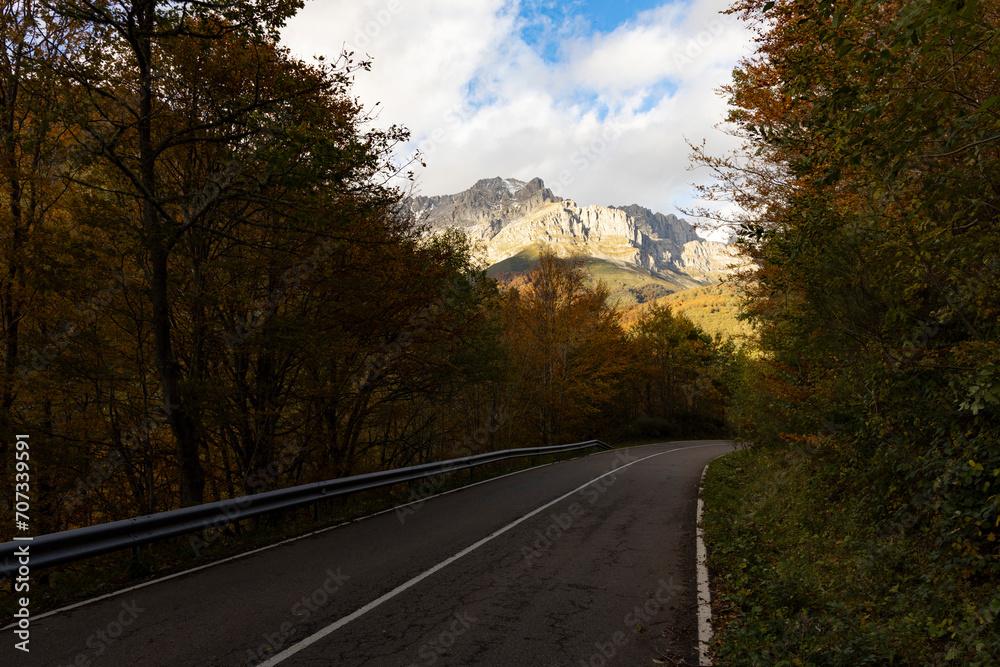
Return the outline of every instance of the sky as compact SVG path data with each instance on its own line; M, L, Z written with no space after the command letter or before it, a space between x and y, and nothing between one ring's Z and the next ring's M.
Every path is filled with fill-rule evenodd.
M719 127L726 114L725 100L718 92L739 60L752 52L752 35L736 18L720 14L730 0L692 0L672 2L641 0L306 0L306 6L286 25L281 41L304 60L321 55L332 61L344 48L372 61L372 71L356 73L352 94L370 111L377 111L376 126L403 125L411 131L411 141L399 147L398 160L406 163L418 149L426 168L415 163L416 193L426 195L452 194L465 190L481 178L511 177L526 181L539 176L554 193L586 205L641 205L659 212L677 214L697 203L693 183L706 183L711 177L704 169L690 171L690 143L705 141L710 153L723 154L736 148L738 142Z

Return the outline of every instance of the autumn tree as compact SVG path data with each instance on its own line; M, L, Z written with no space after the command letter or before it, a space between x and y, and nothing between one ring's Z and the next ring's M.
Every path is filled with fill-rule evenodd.
M38 2L0 2L0 337L0 460L7 461L4 455L15 433L31 432L36 436L35 451L42 453L36 472L36 483L44 492L40 523L43 529L57 527L53 463L58 460L58 450L46 434L53 420L52 398L37 380L65 345L81 315L74 299L84 288L78 264L72 256L75 247L81 260L86 261L90 239L66 212L68 184L62 177L62 167L73 147L66 139L66 121L58 111L70 93L69 87L46 66L61 52L74 48L79 41L79 27L57 19Z
M176 441L181 504L201 502L205 481L201 453L206 441L196 391L199 369L179 359L174 310L177 293L175 258L184 253L191 262L221 239L240 237L242 228L256 224L316 224L317 206L333 204L315 191L322 186L346 195L355 190L362 207L367 176L384 168L385 148L402 135L397 129L361 137L357 129L361 110L343 96L354 64L305 66L274 45L275 32L298 6L295 2L172 3L138 0L127 4L52 2L57 14L90 25L91 44L55 66L81 91L74 108L77 142L108 175L104 181L80 171L79 181L90 187L130 198L135 208L133 229L143 264L163 412ZM281 190L293 189L299 198L291 207L260 206L262 201L279 202Z
M455 238L425 234L401 204L401 193L384 183L399 170L391 161L392 146L406 134L400 129L364 130L368 117L346 94L355 64L309 66L290 58L264 31L246 31L217 12L166 13L150 35L156 65L150 114L154 191L144 186L143 95L130 93L141 87L141 48L112 29L131 9L58 4L64 20L85 26L84 40L58 57L37 62L71 93L56 101L68 150L57 166L71 193L63 213L95 240L86 254L80 233L74 239L78 265L87 272L65 297L67 305L93 303L32 389L52 407L46 431L59 440L65 505L55 514L72 526L167 509L182 503L225 497L440 456L449 441L462 441L467 426L453 407L462 390L490 371L479 362L497 351L496 319L485 310L498 299L495 286L472 263L469 249ZM167 319L153 294L165 285ZM102 291L93 282L119 276ZM164 350L173 360L164 374Z
M806 448L818 460L834 461L861 481L849 487L865 499L870 522L914 547L934 540L939 547L917 551L938 564L931 573L926 563L909 562L914 580L959 572L949 583L957 591L973 581L996 590L996 496L987 470L998 469L996 413L1000 405L1000 343L997 339L999 194L995 176L1000 162L999 5L992 1L795 2L746 0L732 8L754 26L759 36L757 53L741 62L728 89L731 122L746 141L745 152L727 159L698 155L722 177L716 194L737 200L748 212L740 222L739 243L758 269L744 276L748 316L757 322L763 355L750 377L747 439ZM947 658L975 663L977 633L986 629L974 609L958 618L944 601L925 609L927 616L957 628ZM873 549L893 549L897 538L873 538ZM939 599L941 589L923 590L920 599ZM977 597L980 610L1000 601Z
M528 385L526 389L532 408L530 416L544 445L557 444L559 440L588 433L588 419L597 414L604 403L611 400L625 362L624 340L617 313L607 302L607 289L601 284L589 289L584 282L584 273L578 260L563 260L548 252L543 252L536 268L529 273L527 289L510 292L511 324L507 337L517 364L523 365Z
M635 415L660 420L664 423L679 422L692 428L699 419L713 420L721 426L723 416L724 390L720 368L734 353L732 349L713 339L682 315L674 315L668 306L655 305L643 313L629 332L634 359L629 381L633 391L632 398L637 408Z

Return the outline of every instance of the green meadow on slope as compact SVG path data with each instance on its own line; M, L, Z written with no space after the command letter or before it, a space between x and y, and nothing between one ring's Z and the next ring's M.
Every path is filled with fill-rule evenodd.
M621 311L624 325L631 326L653 304L669 306L674 313L683 314L707 333L740 340L749 334L749 325L736 319L739 313L739 297L735 285L725 283L699 287L687 276L654 274L635 267L624 267L603 259L588 257L582 259L582 266L589 277L588 284L603 282L609 289L609 301ZM539 252L538 247L532 247L487 269L487 274L504 284L517 285L537 263Z
M720 334L725 338L731 338L739 341L745 339L751 332L750 326L745 322L738 319L740 298L736 286L730 283L722 283L714 285L689 289L666 296L657 300L656 304L669 306L673 312L684 315L707 333L713 336Z
M689 288L697 284L688 277L677 274L655 274L637 267L623 266L607 260L593 257L581 257L582 266L588 277L588 285L592 286L601 280L609 289L609 302L620 308L625 308L649 302ZM495 264L487 270L487 274L502 283L516 285L537 265L540 251L537 246L532 246L509 258Z

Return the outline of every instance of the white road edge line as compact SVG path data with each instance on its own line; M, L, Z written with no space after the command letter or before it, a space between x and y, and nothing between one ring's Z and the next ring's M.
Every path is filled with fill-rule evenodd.
M253 550L161 577L85 600L37 615L32 616L32 620L37 620L75 609L179 577L253 555L277 547L320 534L354 523L370 519L415 504L493 481L549 466L556 463L546 463L484 480L432 495L368 515L362 516ZM0 632L16 627L18 623L12 623L2 627ZM636 449L651 445L641 445L630 449ZM606 453L602 451L587 456Z
M713 634L711 619L711 596L707 563L707 552L703 537L702 523L704 503L701 496L703 489L703 482L708 469L712 462L710 461L703 470L698 492L696 519L696 559L697 581L698 625L698 661L699 667L712 667L712 661L709 652L709 644Z
M630 466L657 456L690 449L728 445L729 443L710 444L679 448L653 454L620 466L591 480L571 491L535 509L439 563L357 610L279 653L262 663L257 667L273 667L329 635L451 564L539 513L579 492L595 482L608 476L613 475Z
M555 463L546 463L484 480L432 495L368 515L362 516L262 547L199 566L153 579L133 586L108 593L38 615L32 615L32 621L37 620L75 609L179 577L253 555L277 547L330 531L348 525L376 517L415 504L500 479L553 465ZM0 628L0 632L16 627L16 622Z
M160 577L129 587L108 593L40 614L31 616L33 620L37 620L79 608L163 582L250 556L274 548L337 529L344 526L376 517L415 504L493 481L549 466L556 463L546 463L484 480L429 496L368 515L359 517L272 544L192 568ZM17 622L0 627L1 632L15 627ZM637 449L652 445L641 445L627 449ZM602 451L587 456L599 455L607 452Z

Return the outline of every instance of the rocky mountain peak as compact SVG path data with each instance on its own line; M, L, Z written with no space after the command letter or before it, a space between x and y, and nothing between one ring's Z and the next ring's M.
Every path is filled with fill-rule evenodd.
M511 178L496 177L480 180L463 192L451 195L411 198L410 205L418 220L433 229L460 228L473 240L484 244L488 262L495 264L533 247L546 246L561 255L582 255L604 259L623 266L632 266L655 273L666 272L685 275L701 285L716 282L715 274L727 272L726 262L730 257L725 244L702 241L687 221L672 215L657 213L638 205L618 207L589 206L581 207L552 193L539 177L526 182Z
M479 180L469 189L457 194L427 197L418 196L411 199L410 206L420 222L427 224L433 229L452 227L465 228L484 225L495 234L499 232L510 220L521 217L550 202L563 201L549 190L539 177L526 182L511 178L496 177Z
M671 238L674 242L682 245L689 242L701 240L693 228L686 220L679 218L672 214L657 213L636 204L626 206L616 206L610 207L623 211L655 235L665 238Z

